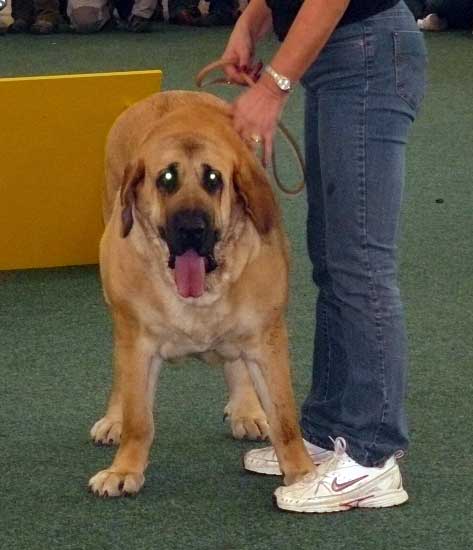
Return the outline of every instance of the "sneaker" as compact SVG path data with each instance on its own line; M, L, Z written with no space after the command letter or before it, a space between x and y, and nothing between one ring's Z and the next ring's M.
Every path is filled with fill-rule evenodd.
M268 447L259 448L248 451L244 456L243 461L244 468L248 471L261 474L272 475L282 475L273 445ZM333 452L314 445L307 441L303 440L307 450L314 464L318 465L331 459L333 455Z
M151 32L152 28L152 24L150 19L135 15L132 15L127 25L127 29L131 32L138 33L144 33Z
M196 8L185 9L178 11L175 15L170 15L169 19L169 23L172 24L187 26L191 26L195 25L196 20L201 17L201 13L198 7Z
M215 11L205 15L203 15L195 21L195 25L201 27L228 26L234 25L240 15L238 11L234 14L230 12L219 12Z
M360 465L348 456L346 452L346 441L340 437L334 441L334 451L331 460L325 463L314 473L309 474L300 481L286 487L279 487L274 494L277 505L280 509L296 512L317 513L344 511L354 508L369 508L388 507L401 504L408 500L408 496L402 485L402 480L400 471L394 456L388 459L383 467L365 467Z
M18 18L14 20L14 21L8 28L7 32L10 33L23 33L28 32L31 24L31 22L21 18Z
M57 22L52 21L48 19L37 18L35 22L31 25L30 30L33 34L50 34L58 31L59 26Z
M445 31L448 27L448 23L446 19L441 18L436 14L429 14L423 19L417 20L417 25L420 30L429 31Z

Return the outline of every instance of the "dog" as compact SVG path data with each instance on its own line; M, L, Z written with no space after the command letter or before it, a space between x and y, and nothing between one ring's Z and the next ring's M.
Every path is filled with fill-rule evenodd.
M288 294L288 246L282 227L281 216L266 173L254 153L233 129L230 109L227 103L207 93L178 91L157 93L127 109L116 121L109 134L106 147L104 204L105 229L100 246L100 269L105 299L110 309L114 326L114 379L106 413L91 429L91 437L98 444L120 444L112 465L91 478L88 486L95 495L113 497L138 493L142 486L154 435L153 400L162 362L192 355L223 363L230 396L225 412L230 415L234 437L264 438L269 432L287 485L295 482L314 469L303 443L298 425L290 377L285 313Z

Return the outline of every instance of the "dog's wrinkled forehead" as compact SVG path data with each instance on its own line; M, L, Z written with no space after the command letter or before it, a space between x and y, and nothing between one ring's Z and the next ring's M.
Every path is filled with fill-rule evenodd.
M204 149L204 145L202 141L194 137L189 136L185 138L180 141L179 146L185 155L189 157L192 157L197 154L201 153Z
M170 143L171 147L175 152L183 161L187 160L195 162L201 161L210 164L217 162L221 163L225 163L225 157L226 157L224 144L217 142L213 136L189 135L187 136L178 136L174 141Z
M169 165L176 163L184 167L190 162L194 167L198 164L206 164L225 172L232 169L234 162L231 145L225 143L225 139L220 139L216 136L199 133L199 129L194 129L190 132L154 133L147 140L144 145L143 157L147 160L148 167L152 171L160 170Z

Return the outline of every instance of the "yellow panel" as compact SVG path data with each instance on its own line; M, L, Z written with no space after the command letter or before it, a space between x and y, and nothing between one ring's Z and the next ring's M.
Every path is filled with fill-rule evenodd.
M128 106L160 89L161 71L138 71L130 72L0 79L0 269L16 269L97 263L98 243L103 229L101 215L101 195L103 183L103 163L105 138L116 117Z

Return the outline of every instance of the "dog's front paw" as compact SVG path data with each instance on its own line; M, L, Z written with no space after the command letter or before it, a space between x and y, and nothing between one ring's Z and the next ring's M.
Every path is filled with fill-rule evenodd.
M110 469L100 471L89 480L88 488L94 495L102 497L113 497L128 496L136 494L142 487L145 479L143 473L129 472L118 472Z
M224 418L230 417L232 434L235 439L264 440L268 438L269 432L269 428L265 414L260 406L245 406L245 404L235 404L230 401L226 406L224 410Z
M98 445L118 445L120 441L122 429L122 422L106 416L96 422L90 431L90 435L93 441Z

